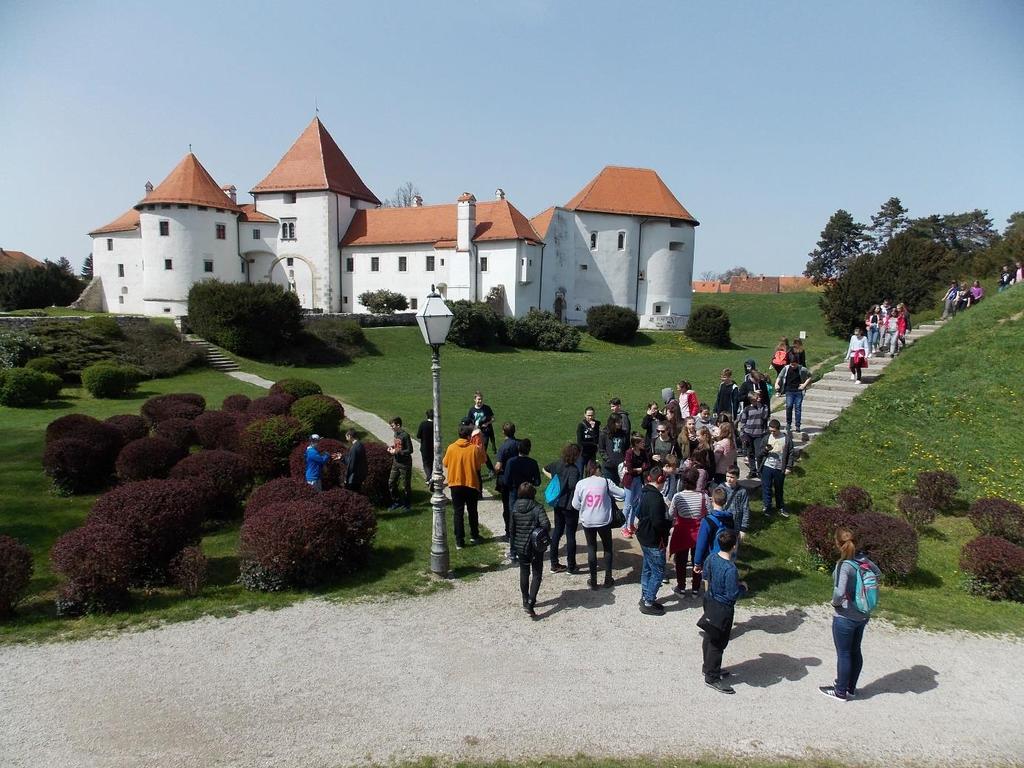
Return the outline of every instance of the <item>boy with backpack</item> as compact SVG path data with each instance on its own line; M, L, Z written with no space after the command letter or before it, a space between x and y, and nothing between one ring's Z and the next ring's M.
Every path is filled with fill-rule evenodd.
M725 509L727 498L727 493L722 487L718 487L711 494L713 508L700 523L694 555L694 574L700 574L704 563L709 555L716 554L719 550L718 534L725 530L735 531L735 522L731 513Z

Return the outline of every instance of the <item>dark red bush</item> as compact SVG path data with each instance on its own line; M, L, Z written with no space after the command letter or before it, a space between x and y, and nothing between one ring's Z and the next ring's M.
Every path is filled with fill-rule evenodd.
M250 398L243 394L234 394L225 397L222 403L222 410L234 412L246 412L251 402Z
M146 401L140 410L142 415L151 426L168 419L179 418L193 420L205 410L205 400L199 395L194 395L185 393L156 396Z
M149 427L146 421L140 416L132 414L123 414L109 417L104 422L118 431L121 437L121 441L122 445L132 441L149 435Z
M238 414L230 411L215 411L206 411L198 416L193 423L198 442L204 448L211 450L215 449L236 450L240 431L237 418Z
M93 491L107 486L111 479L112 467L106 455L93 444L77 439L70 438L54 440L45 446L42 460L44 471L53 481L54 487L59 494L73 494Z
M61 417L49 423L45 433L45 443L60 439L76 439L88 443L94 444L97 450L108 457L112 466L118 452L124 443L120 432L113 425L107 424L87 415L75 413Z
M800 514L800 527L807 549L824 563L836 562L838 554L835 543L835 533L838 528L850 525L853 516L841 508L818 505L810 505Z
M343 533L339 546L337 565L341 572L350 573L356 571L367 562L377 530L377 523L373 507L367 498L361 494L343 489L335 489L321 493L317 500L325 506L341 525Z
M918 536L912 527L905 521L889 515L873 512L866 512L854 516L853 524L860 546L878 566L890 583L898 581L906 577L916 569L918 555Z
M120 451L115 464L116 474L121 482L127 482L167 477L168 472L184 455L184 451L163 437L144 437L129 443Z
M198 443L194 422L186 419L172 418L159 422L154 428L154 434L167 440L177 447L183 453L188 453L191 447Z
M899 497L898 507L901 515L915 530L919 531L934 522L936 517L936 511L932 504L917 496L904 494Z
M269 478L287 473L290 454L293 448L300 440L303 432L301 424L294 417L280 415L258 419L246 426L241 435L239 442L239 452L248 460L256 477Z
M393 459L383 444L368 442L363 442L366 453L368 473L367 477L362 485L361 491L375 506L387 506L390 502L390 494L388 488L388 481Z
M131 537L138 557L133 566L132 577L134 584L157 584L166 581L168 565L183 548L199 541L202 521L208 512L210 504L209 489L205 484L183 479L137 481L125 484L100 497L95 503L87 519L87 525L98 524L117 526Z
M996 497L989 497L976 500L969 509L969 518L983 534L1000 537L1016 545L1024 545L1024 508L1020 505L1008 500Z
M23 544L9 536L0 535L0 618L10 614L15 606L23 596L30 582L33 571L33 560L30 550Z
M339 461L332 461L322 467L321 479L322 489L327 490L343 486L344 467ZM305 454L309 444L308 440L302 440L292 451L289 460L291 477L305 481ZM347 445L341 441L323 437L318 443L318 450L332 454L347 452Z
M916 480L916 495L937 512L946 512L951 508L960 485L958 478L953 474L943 471L927 471L918 473Z
M295 399L289 395L282 393L263 397L252 400L246 412L247 416L253 419L258 419L278 415L283 415L288 413L291 406Z
M174 584L179 587L186 596L193 597L198 595L205 583L208 569L208 562L200 547L196 546L185 547L170 564L170 574Z
M856 514L862 512L871 511L873 506L873 501L869 492L862 488L857 486L846 486L837 493L836 498L838 507L851 514Z
M88 523L80 527L67 532L56 541L51 551L51 559L55 571L68 579L58 592L57 607L59 615L80 615L85 613L114 611L125 606L129 599L128 589L133 573L139 562L139 555L135 541L128 531L116 524Z
M972 592L991 598L1020 601L1024 600L1024 548L1016 545L996 536L982 535L967 543L962 550L960 562L961 569L972 577L969 588Z
M336 569L344 531L338 517L316 499L271 504L246 516L240 535L240 580L249 590L276 591L291 586L311 586L321 582Z
M209 515L218 518L226 518L235 514L252 486L252 473L245 459L238 454L222 450L203 450L185 457L172 468L169 476L173 479L195 479L210 484L210 504Z
M257 511L272 505L294 501L308 500L315 499L319 494L303 480L290 477L281 477L269 481L255 488L245 503L244 514L246 518Z

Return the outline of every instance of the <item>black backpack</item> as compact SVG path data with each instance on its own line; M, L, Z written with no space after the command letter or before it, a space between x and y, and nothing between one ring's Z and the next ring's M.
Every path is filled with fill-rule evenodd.
M547 552L550 546L551 540L549 530L539 525L535 525L529 536L526 549L526 553L532 561L543 557Z

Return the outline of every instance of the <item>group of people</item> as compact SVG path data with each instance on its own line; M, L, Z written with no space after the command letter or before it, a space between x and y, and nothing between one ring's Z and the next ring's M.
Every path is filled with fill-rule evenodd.
M946 319L979 303L984 298L984 290L979 281L975 279L971 285L954 281L948 287L943 299L943 306L942 319ZM1013 284L1013 280L1007 267L1003 267L999 282L999 290L1001 291Z

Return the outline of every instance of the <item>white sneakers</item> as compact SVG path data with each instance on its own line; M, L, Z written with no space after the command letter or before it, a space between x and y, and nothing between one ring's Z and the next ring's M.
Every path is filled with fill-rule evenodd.
M850 380L852 381L856 381L857 379L857 378L855 374L851 374Z

